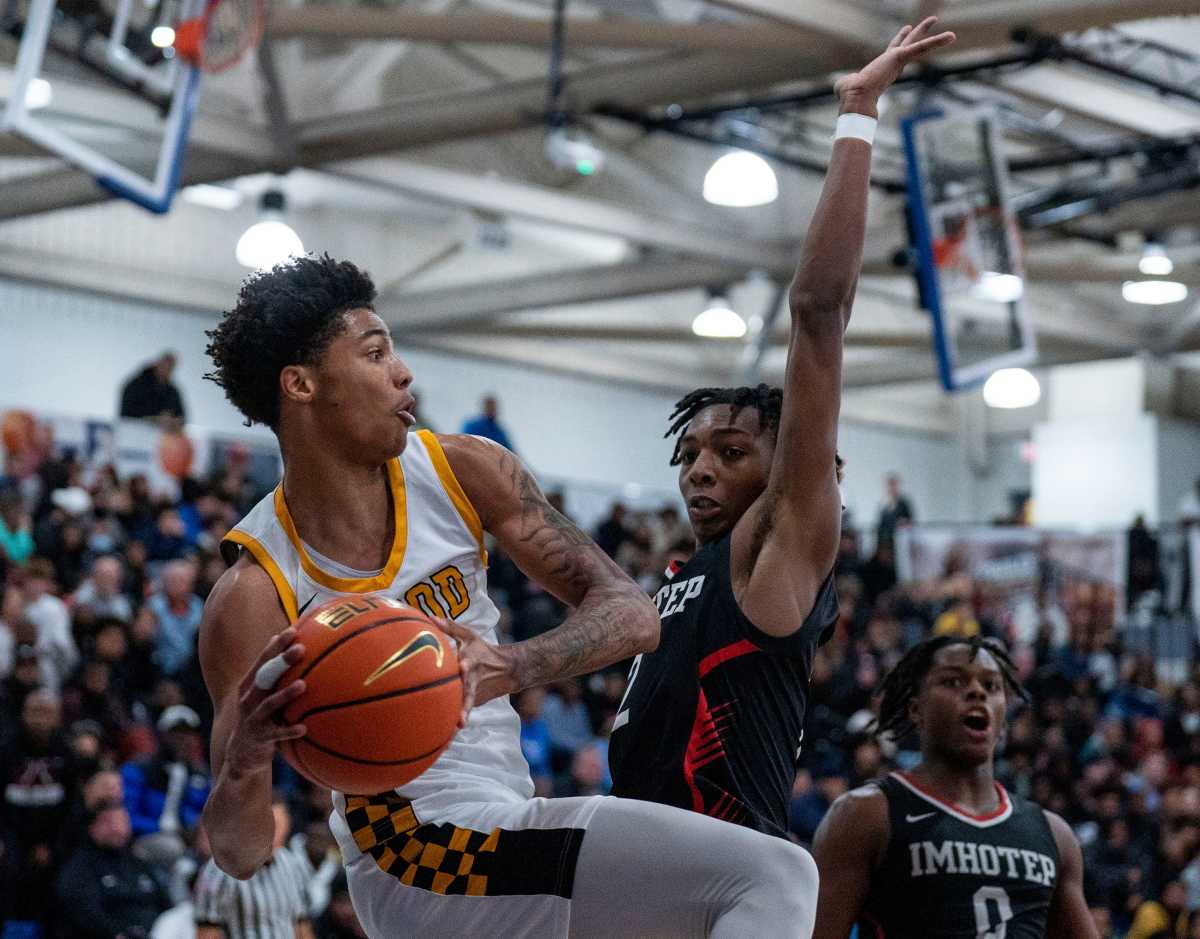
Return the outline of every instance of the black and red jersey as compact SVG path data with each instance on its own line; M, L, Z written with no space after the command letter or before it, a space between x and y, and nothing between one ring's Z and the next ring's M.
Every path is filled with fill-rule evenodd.
M637 656L630 671L629 686L616 718L609 753L615 795L682 807L782 837L787 833L787 812L803 731L813 653L830 633L837 619L838 607L832 572L822 585L811 613L794 634L780 639L760 631L740 610L731 587L730 536L701 548L654 596L662 621L661 645L653 652Z
M887 798L890 836L885 856L872 875L870 890L860 915L858 935L867 939L955 939L968 936L1045 939L1048 915L1058 881L1059 851L1045 811L996 784L997 809L979 816L940 798L908 774L897 772L876 783Z

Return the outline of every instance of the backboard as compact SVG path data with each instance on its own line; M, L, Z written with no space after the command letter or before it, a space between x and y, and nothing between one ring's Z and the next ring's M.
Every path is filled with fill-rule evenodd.
M1006 164L994 114L986 110L950 111L933 110L912 115L900 122L907 159L908 196L921 302L933 318L935 348L942 385L948 392L978 385L997 369L1033 363L1037 354L1034 332L1024 302L1024 281L1016 219L1010 208Z
M162 49L148 38L153 27L164 27L168 36L175 23L198 15L204 0L185 0L148 7L138 0L113 0L109 3L78 0L27 0L15 68L7 75L6 99L0 117L0 133L15 133L93 176L99 185L156 213L168 211L176 189L199 89L200 71L175 57L168 41Z

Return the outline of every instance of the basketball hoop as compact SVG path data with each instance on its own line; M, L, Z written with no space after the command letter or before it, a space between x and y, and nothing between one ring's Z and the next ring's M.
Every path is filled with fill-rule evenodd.
M211 73L220 72L236 64L248 50L258 43L264 25L265 13L265 0L208 0L201 16L182 21L176 25L174 47L178 55L189 64Z

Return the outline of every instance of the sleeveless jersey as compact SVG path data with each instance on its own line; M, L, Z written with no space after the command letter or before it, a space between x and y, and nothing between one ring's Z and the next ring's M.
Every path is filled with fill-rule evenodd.
M229 561L239 548L248 551L270 576L289 619L295 621L303 610L337 596L378 593L471 628L494 644L499 613L486 591L486 556L480 519L458 482L434 433L422 431L409 434L403 455L387 463L394 511L394 540L384 569L361 577L304 546L286 505L282 483L228 533L221 548ZM434 815L448 807L465 802L520 802L532 797L534 789L519 743L520 720L505 696L473 709L468 722L430 769L395 792L412 803L417 814ZM336 792L331 827L346 858L360 854L345 822L345 798Z
M627 690L615 720L609 753L615 795L682 807L781 837L787 833L787 811L802 737L813 653L837 621L838 607L832 572L822 585L811 613L795 633L782 639L762 632L741 612L731 588L729 536L701 548L655 596L663 627L659 648L634 659Z
M887 798L891 835L885 857L872 876L871 887L859 921L859 937L869 939L1045 939L1048 911L1057 881L1059 854L1046 814L1039 806L1010 794L996 782L1000 805L987 816L972 815L922 789L909 775L896 772L877 783Z

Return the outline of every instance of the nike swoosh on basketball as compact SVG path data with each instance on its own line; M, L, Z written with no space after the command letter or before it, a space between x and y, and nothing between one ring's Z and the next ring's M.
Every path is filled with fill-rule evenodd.
M428 649L435 653L437 668L442 666L444 655L444 651L440 643L431 631L424 630L411 639L404 647L391 655L363 682L364 686L369 685L387 672L397 667L423 650Z
M921 821L931 817L938 813L934 811L932 812L925 813L917 815L906 814L906 822L913 823Z
M307 608L316 599L317 595L316 593L298 609L297 614L297 619L301 616Z

